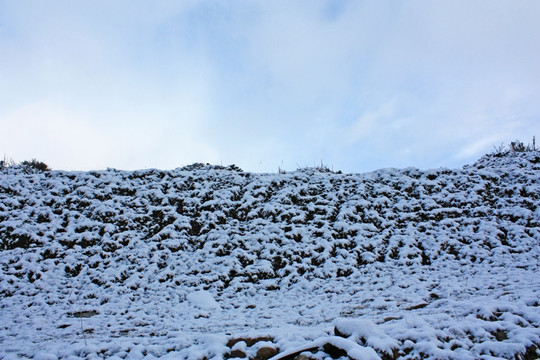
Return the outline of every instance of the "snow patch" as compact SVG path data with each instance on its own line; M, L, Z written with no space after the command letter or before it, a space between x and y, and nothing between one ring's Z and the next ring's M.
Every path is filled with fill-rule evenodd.
M201 309L207 310L211 310L219 308L219 305L210 292L202 290L189 293L186 298L193 305Z

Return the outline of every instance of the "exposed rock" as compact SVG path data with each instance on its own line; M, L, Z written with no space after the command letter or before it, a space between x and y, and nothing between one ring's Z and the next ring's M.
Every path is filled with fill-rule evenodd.
M229 358L246 358L247 356L245 352L241 350L235 349L237 350L232 350L230 354L226 357Z
M323 350L334 359L337 359L341 357L347 356L347 352L344 350L332 344L328 343L324 345L323 346Z
M257 352L256 360L265 360L270 358L278 354L279 350L275 348L267 346L265 346L260 348Z
M407 308L404 310L414 310L423 308L427 306L429 304L425 303L421 303Z
M262 336L264 337L248 338L241 338L243 337L237 338L233 338L228 341L226 345L227 347L231 348L236 344L239 342L243 341L245 342L247 347L250 347L259 342L264 341L268 341L272 342L274 340L272 337L266 336Z
M91 310L87 311L80 311L76 312L68 313L68 317L83 318L89 318L99 314L99 312L95 310Z

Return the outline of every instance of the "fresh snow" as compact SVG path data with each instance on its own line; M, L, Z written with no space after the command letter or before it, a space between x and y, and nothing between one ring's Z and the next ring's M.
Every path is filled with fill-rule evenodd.
M188 294L186 299L195 306L200 308L209 310L218 308L219 306L218 304L210 292L202 290L196 291Z
M194 165L169 171L154 170L73 172L57 171L38 173L15 167L0 169L0 359L217 359L243 355L254 359L262 350L275 349L275 360L302 354L314 359L343 356L355 359L512 359L516 357L537 358L540 341L540 187L540 155L537 151L485 157L462 169L385 169L365 174L320 173L311 168L286 174L250 174L233 167Z

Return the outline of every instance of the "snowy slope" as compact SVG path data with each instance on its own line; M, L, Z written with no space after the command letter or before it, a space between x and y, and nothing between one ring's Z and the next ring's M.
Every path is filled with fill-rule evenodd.
M242 356L263 358L274 355L268 348L279 350L276 358L292 359L306 349L310 358L347 356L351 358L423 358L474 359L513 358L518 354L533 359L540 342L540 185L540 155L537 151L485 157L462 169L385 169L366 174L321 173L310 169L286 174L250 174L237 168L194 165L170 171L157 170L29 173L19 167L0 170L0 359L23 358L153 358L194 359Z

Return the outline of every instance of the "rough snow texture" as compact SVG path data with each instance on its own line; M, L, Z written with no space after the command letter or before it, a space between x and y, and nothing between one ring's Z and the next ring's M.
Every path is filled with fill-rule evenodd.
M170 171L160 170L26 173L11 167L0 171L0 359L25 358L43 359L148 358L195 359L227 357L231 350L228 339L266 337L256 345L236 344L250 355L266 344L279 348L282 354L314 344L318 346L306 354L320 360L326 356L324 344L346 347L344 356L355 358L507 359L523 353L533 359L540 340L540 226L540 153L530 152L486 157L462 169L386 169L366 174L343 175L306 170L285 174L250 174L233 167L226 168L197 165Z

